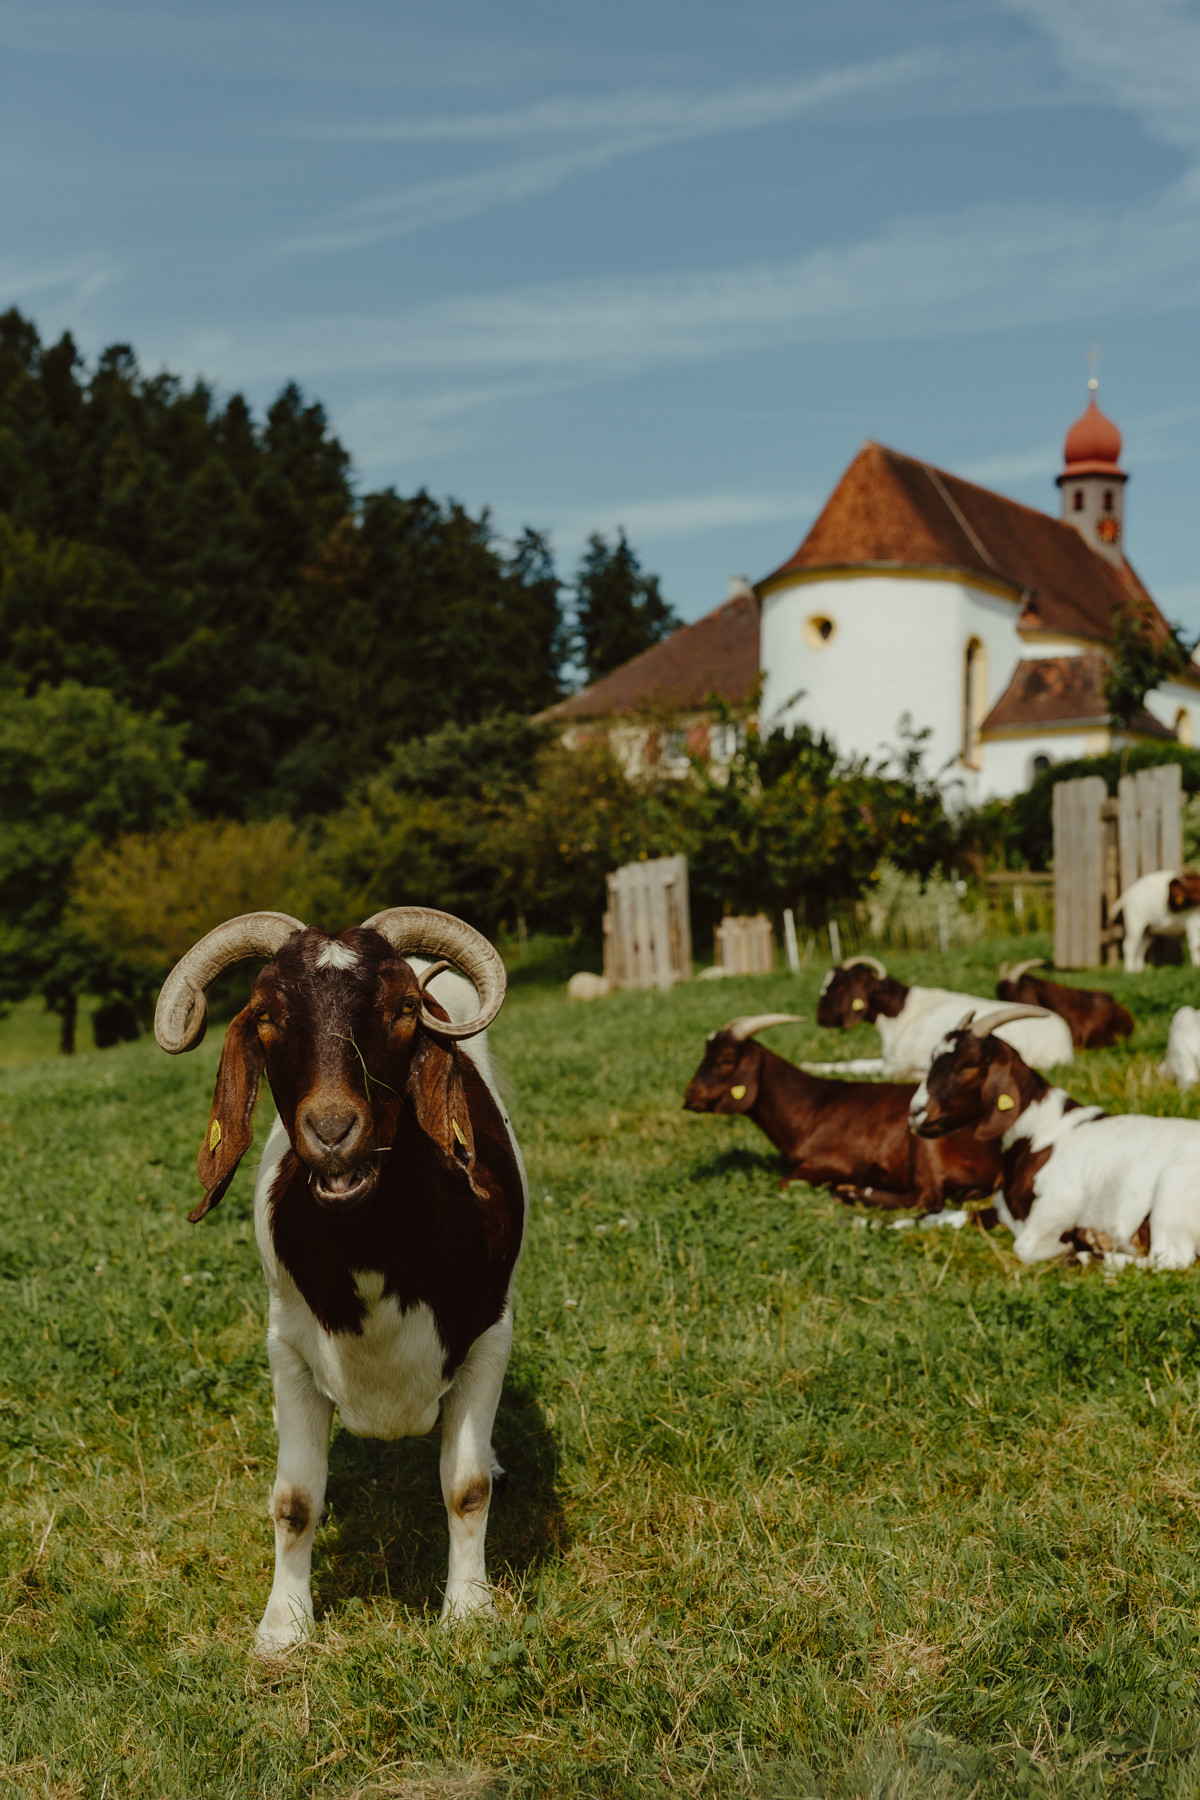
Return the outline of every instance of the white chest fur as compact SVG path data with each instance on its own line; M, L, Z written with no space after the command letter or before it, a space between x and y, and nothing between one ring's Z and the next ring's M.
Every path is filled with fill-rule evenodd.
M308 1366L317 1389L337 1405L343 1426L355 1435L390 1439L427 1433L437 1420L440 1399L451 1382L443 1373L444 1350L430 1309L422 1303L402 1313L394 1296L383 1297L383 1275L369 1270L355 1274L356 1285L367 1309L360 1333L329 1333L321 1327L284 1269L279 1268L271 1296L269 1332L298 1352Z

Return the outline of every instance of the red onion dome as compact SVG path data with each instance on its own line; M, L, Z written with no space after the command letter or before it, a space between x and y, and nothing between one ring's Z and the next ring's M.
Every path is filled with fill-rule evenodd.
M1064 459L1067 466L1083 463L1117 465L1122 447L1122 437L1118 427L1099 410L1093 394L1084 413L1069 429L1064 442Z

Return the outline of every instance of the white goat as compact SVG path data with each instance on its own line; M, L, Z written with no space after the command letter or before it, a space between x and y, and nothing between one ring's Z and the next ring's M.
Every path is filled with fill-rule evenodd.
M1123 956L1126 972L1144 971L1146 954L1154 937L1185 937L1192 965L1200 965L1200 874L1163 870L1142 876L1120 895L1113 908L1111 918L1122 917L1124 924Z
M1166 1055L1159 1069L1159 1074L1173 1079L1180 1088L1187 1089L1200 1081L1200 1011L1189 1005L1184 1005L1177 1010L1171 1021Z
M908 987L889 977L879 960L866 956L849 958L825 977L816 1014L819 1025L847 1028L863 1022L873 1023L879 1033L882 1053L879 1071L888 1080L919 1080L925 1073L936 1050L947 1033L960 1023L967 1008L981 1014L995 1010L995 997L981 997L938 988ZM1015 1047L1032 1067L1047 1068L1073 1064L1074 1052L1070 1027L1063 1018L1044 1009L1027 1007L1001 1032L1004 1039Z
M973 1127L977 1139L1001 1139L1003 1187L996 1209L1013 1234L1015 1254L1026 1264L1054 1258L1070 1243L1140 1261L1157 1270L1188 1268L1200 1249L1200 1121L1104 1113L1096 1106L1082 1106L1031 1069L996 1030L1026 1010L1008 1006L959 1025L941 1044L909 1107L912 1127L920 1135L933 1138Z

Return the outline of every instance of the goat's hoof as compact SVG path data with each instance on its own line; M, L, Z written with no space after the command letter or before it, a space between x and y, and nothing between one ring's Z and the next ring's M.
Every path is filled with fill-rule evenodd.
M497 1611L493 1592L486 1583L466 1583L453 1594L447 1593L441 1615L441 1624L446 1627L464 1619L494 1617Z
M306 1639L311 1631L313 1622L311 1616L296 1606L268 1604L268 1608L256 1632L254 1644L255 1655L269 1660L285 1654Z

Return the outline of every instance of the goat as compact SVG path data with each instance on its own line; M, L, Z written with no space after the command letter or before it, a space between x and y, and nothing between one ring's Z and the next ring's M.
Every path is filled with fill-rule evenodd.
M205 990L221 972L248 957L266 957L247 1005L228 1026L197 1170L205 1195L188 1217L195 1224L221 1201L252 1138L251 1117L264 1068L279 1112L265 1146L254 1197L255 1232L269 1291L268 1354L275 1396L280 1455L269 1509L275 1525L275 1576L255 1643L263 1654L281 1651L302 1638L312 1620L311 1555L325 1492L329 1435L335 1404L350 1433L388 1439L426 1433L442 1413L441 1484L449 1521L450 1551L443 1620L492 1610L483 1550L493 1482L501 1476L490 1438L512 1339L510 1289L524 1230L528 1191L520 1151L497 1093L484 1035L505 997L505 968L490 943L463 922L429 908L389 908L334 938L283 913L246 914L216 927L182 958L162 988L154 1021L158 1043L172 1054L195 1048L207 1029ZM453 961L470 979L446 974Z
M875 1025L881 1039L881 1074L892 1079L919 1079L925 1074L936 1047L961 1017L965 1006L982 1012L994 1008L992 999L937 988L907 987L889 976L881 962L870 956L851 957L828 973L820 991L816 1021L822 1026L848 1028L865 1021ZM1028 1008L1004 1034L1033 1067L1045 1068L1073 1062L1072 1036L1065 1020L1043 1009L1035 1020Z
M1145 969L1145 956L1154 937L1185 937L1192 965L1200 965L1200 873L1160 870L1141 877L1122 893L1111 910L1110 919L1122 918L1124 925L1123 955L1126 972L1139 972Z
M1130 1013L1105 991L1073 988L1030 973L1032 969L1044 966L1044 959L1035 959L1011 965L1002 963L996 990L998 999L1011 1004L1026 1004L1056 1013L1067 1022L1075 1048L1108 1048L1129 1037L1134 1029L1134 1020Z
M1170 1023L1166 1056L1159 1068L1159 1074L1174 1080L1180 1088L1187 1089L1200 1080L1200 1012L1189 1004L1177 1009Z
M1029 1067L996 1030L1026 1009L1009 1006L962 1023L942 1041L910 1106L913 1130L930 1139L971 1129L984 1141L1000 1141L1004 1188L996 1203L1001 1219L1013 1232L1015 1254L1026 1264L1054 1258L1067 1243L1109 1250L1124 1258L1145 1258L1155 1270L1190 1267L1200 1245L1200 1122L1185 1119L1105 1114L1099 1107L1081 1105Z
M948 1204L992 1195L1000 1180L998 1152L966 1132L931 1145L914 1136L909 1129L909 1106L916 1088L912 1084L856 1083L812 1077L754 1040L755 1033L773 1024L795 1022L795 1015L767 1014L736 1018L708 1036L704 1058L685 1091L685 1111L748 1115L783 1155L785 1167L781 1188L796 1180L832 1187L841 1199L890 1208L919 1206L934 1214Z

